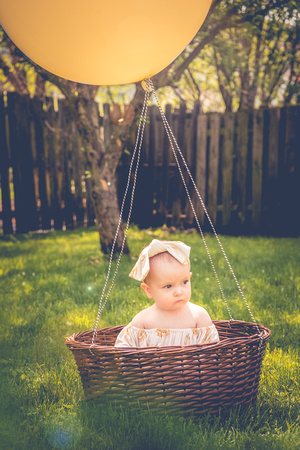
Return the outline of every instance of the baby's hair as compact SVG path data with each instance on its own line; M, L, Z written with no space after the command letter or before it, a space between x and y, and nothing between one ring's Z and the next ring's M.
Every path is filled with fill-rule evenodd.
M151 270L151 262L156 261L165 261L166 263L169 262L169 263L176 262L180 264L181 264L176 258L167 251L166 251L159 253L150 257L149 256L150 270L149 272L143 281L147 283L147 279L149 279L149 277Z
M160 253L159 253L155 255L149 257L149 260L150 262L154 260L164 260L162 259L168 260L174 260L179 261L167 251L165 251Z

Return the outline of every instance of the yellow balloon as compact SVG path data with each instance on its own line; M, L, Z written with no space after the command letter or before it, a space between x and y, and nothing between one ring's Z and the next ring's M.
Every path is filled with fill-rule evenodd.
M93 85L117 85L135 82L148 78L164 69L180 54L196 34L204 20L213 0L85 0L0 0L0 22L12 40L26 55L43 68L59 76L70 80Z

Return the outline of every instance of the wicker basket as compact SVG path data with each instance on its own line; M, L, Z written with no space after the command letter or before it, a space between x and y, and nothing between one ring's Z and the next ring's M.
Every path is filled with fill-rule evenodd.
M66 343L74 355L81 377L85 394L88 399L105 400L132 407L147 405L150 410L162 405L170 411L175 412L191 413L198 415L209 411L213 413L237 405L248 405L256 400L260 378L261 368L266 342L270 336L270 330L259 324L261 335L257 335L257 328L255 324L237 321L214 321L220 336L220 342L209 344L167 347L127 348L113 347L116 337L123 327L111 327L98 330L95 346L90 349L93 331L80 332L68 337Z

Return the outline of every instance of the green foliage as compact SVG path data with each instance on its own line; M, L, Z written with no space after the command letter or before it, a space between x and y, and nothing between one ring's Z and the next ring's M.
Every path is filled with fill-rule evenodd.
M99 253L98 234L94 228L74 231L4 237L0 241L0 321L0 364L0 446L4 449L98 448L105 449L249 449L296 449L300 447L299 422L299 357L298 353L299 319L300 265L299 239L221 236L221 241L253 313L257 320L270 328L272 333L263 364L261 382L257 404L245 410L234 410L229 414L192 418L168 415L163 411L133 411L111 405L95 405L85 402L82 386L72 354L64 345L65 337L75 332L91 328L96 316L101 291L107 271L108 258ZM191 256L193 301L204 306L215 320L228 317L203 244L197 233L169 235L165 229L143 232L131 227L129 234L130 256L123 256L116 281L107 305L100 318L100 327L127 323L136 313L149 304L138 283L127 277L142 247L154 237L184 240L192 249ZM249 314L240 296L215 239L207 234L206 239L234 319L250 321Z
M162 89L161 96L173 104L182 100L186 102L191 110L195 100L200 100L203 111L235 111L241 108L251 108L281 106L285 104L296 104L299 91L297 80L300 59L299 50L299 8L291 1L284 1L285 5L278 1L233 1L224 0L215 2L215 7L196 37L174 63L175 69L185 64L185 60L199 47L199 51L191 61L176 85ZM207 40L207 44L201 49L201 43Z

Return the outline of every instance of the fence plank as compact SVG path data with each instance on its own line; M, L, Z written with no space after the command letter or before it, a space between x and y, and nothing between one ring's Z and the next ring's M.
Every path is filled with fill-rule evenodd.
M175 180L173 203L172 207L173 225L179 226L181 222L182 204L184 198L184 204L186 199L186 195L178 168L176 166L174 174L174 182ZM176 140L178 145L181 150L184 157L186 158L185 135L186 108L185 103L181 102L178 113L177 124L177 133ZM180 157L175 149L180 164L181 164ZM186 180L185 173L183 170L183 175ZM174 160L175 163L175 157Z
M208 168L209 172L208 179L208 208L209 214L213 223L216 224L217 216L217 202L218 184L219 178L218 174L219 164L219 155L220 149L219 145L220 139L220 115L215 113L210 115L210 136L209 153Z
M72 229L74 225L73 218L73 197L71 191L71 178L69 162L69 147L71 134L70 129L70 122L68 116L68 110L64 102L59 101L60 104L58 118L59 122L60 138L60 150L63 164L62 165L62 191L63 211L64 215L65 225L67 229Z
M51 228L50 220L50 213L48 201L46 179L46 168L44 135L43 114L43 105L41 101L35 98L32 100L33 122L34 120L35 138L36 153L38 172L38 185L40 205L41 224L43 231Z
M86 222L88 226L91 226L95 224L95 212L93 203L92 192L92 181L90 173L87 169L84 173L85 196L85 206L86 218ZM87 168L89 168L89 164L87 158L86 152L82 152L85 166ZM77 134L79 140L79 144L78 144L81 149L82 146L82 140L79 134Z
M233 161L234 139L234 113L226 113L224 116L224 137L223 144L222 167L223 195L222 194L223 213L223 225L228 225L230 221L231 215L232 203L231 199L232 195L232 177Z
M177 142L180 149L182 149L182 152L185 158L186 158L187 155L185 143L185 139L186 131L185 133L186 113L186 106L184 102L181 102L180 104L178 116L178 127Z
M141 162L137 179L133 213L132 216L132 220L141 227L145 228L152 225L153 221L154 197L154 191L156 172L156 162L157 134L158 130L156 125L157 109L154 105L149 108L149 121L147 124L146 122L144 139L142 149ZM128 170L129 160L126 166L122 172L125 179L126 179ZM121 196L124 194L121 191Z
M300 224L299 203L300 181L300 173L299 169L300 163L299 151L300 133L300 122L299 118L300 114L300 106L294 107L286 107L286 123L285 146L284 184L283 188L284 196L284 204L281 209L284 218L283 222L283 226L291 235L295 235L299 234Z
M167 213L168 209L167 204L169 191L170 171L169 164L170 166L170 143L166 131L163 137L163 153L162 176L162 209L163 219L165 220ZM165 110L165 115L167 120L170 125L171 121L171 105L167 104Z
M164 213L162 205L162 180L164 175L162 171L163 161L163 148L162 144L165 131L158 108L156 106L155 111L155 135L154 133L155 141L155 170L154 187L153 210L153 225L151 226L157 227L163 225L163 213Z
M247 169L248 139L249 141L249 116L248 112L242 111L237 115L237 134L236 157L236 175L237 197L237 211L242 225L245 221L246 213L246 191Z
M197 122L200 111L200 103L199 101L195 101L191 117L191 127L190 132L191 136L190 143L191 147L190 148L190 153L188 161L189 167L194 178L195 176L195 164L196 154L195 150L197 143Z
M71 125L71 133L72 149L71 153L72 171L72 180L74 183L73 203L74 207L74 212L76 215L76 226L82 226L84 222L83 192L82 191L82 180L84 176L84 170L82 158L82 153L79 148L79 141L75 123L72 120Z
M148 214L149 219L152 226L152 213L154 209L154 195L155 191L156 171L156 167L158 144L158 124L157 120L158 112L157 106L152 105L149 110L150 121L149 134L149 148L148 171L148 189L145 190L146 195L145 202L146 200L144 213Z
M206 171L207 149L207 132L208 116L204 114L199 114L197 122L197 139L196 156L195 167L196 165L195 174L195 181L197 188L205 205L206 202ZM202 225L204 224L205 213L202 205L198 197L195 206L196 213Z
M277 179L278 175L278 132L280 120L280 108L273 108L269 110L270 123L269 130L269 147L268 170L268 175L269 179Z
M252 222L255 227L259 225L261 214L262 185L262 179L263 145L263 127L264 123L262 110L253 111L253 128L252 151Z
M188 157L187 160L190 172L196 184L196 151L195 151L197 144L197 119L199 114L200 108L200 102L195 100L190 122L190 131L189 148L187 154ZM188 225L192 225L194 220L194 214L192 210L191 206L189 202L187 202L186 211L186 221ZM195 208L197 201L197 195L193 186L192 181L188 180L189 191L191 195L192 202Z
M8 100L9 134L13 171L13 177L15 200L15 207L16 229L17 233L25 233L38 229L38 222L33 171L33 161L30 136L30 131L29 118L30 114L29 103L29 97L25 96L19 96L15 93L8 93Z
M266 149L267 156L266 172L268 173L263 174L263 183L264 195L263 199L264 219L264 228L270 232L274 232L277 234L280 227L278 219L278 208L280 204L280 190L279 167L279 149L280 145L279 132L281 117L281 112L280 108L273 108L265 112L266 124L270 126L266 131L266 135L268 146Z
M60 160L60 156L57 150L57 144L56 140L57 136L57 131L59 128L57 119L57 115L52 107L50 107L48 112L47 119L48 117L47 123L48 125L46 142L47 142L48 157L49 173L50 197L51 213L54 224L54 229L58 230L62 228L62 214L60 198L60 193L58 175L58 171L60 168L61 163Z
M6 127L6 122L3 97L2 95L0 98L0 169L1 185L2 207L3 234L10 234L13 232L12 223L11 198L10 197L9 170L9 159L7 138Z

